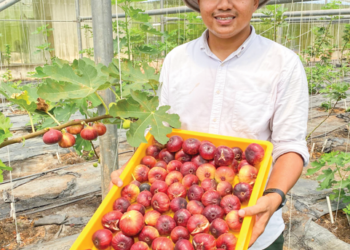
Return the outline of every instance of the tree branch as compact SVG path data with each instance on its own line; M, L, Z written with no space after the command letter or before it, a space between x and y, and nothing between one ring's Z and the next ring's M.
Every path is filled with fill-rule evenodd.
M25 140L37 137L44 134L48 131L49 128L45 128L45 129L20 137L15 138L10 140L4 141L4 142L0 144L0 148L13 144L17 143L21 143L23 140L24 139ZM114 117L110 115L101 115L103 116L99 116L87 119L83 119L78 121L70 121L59 126L53 127L52 128L52 129L61 130L67 127L74 125L81 124L81 122L87 122L85 123L111 118L120 118L118 117Z

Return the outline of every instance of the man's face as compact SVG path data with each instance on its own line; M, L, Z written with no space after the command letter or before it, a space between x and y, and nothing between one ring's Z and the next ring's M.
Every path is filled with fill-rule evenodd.
M257 9L259 2L258 0L198 0L201 14L204 23L209 30L213 34L219 38L232 38L236 36L241 33L244 29L248 27L253 13Z

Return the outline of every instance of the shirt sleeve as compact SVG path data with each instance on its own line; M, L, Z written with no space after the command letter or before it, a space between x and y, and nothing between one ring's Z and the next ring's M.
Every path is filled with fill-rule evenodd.
M274 145L273 154L274 162L282 155L289 152L294 152L299 154L304 160L304 166L307 166L309 159L309 155L306 141L305 139L307 131L308 111L308 87L307 80L304 68L299 58L298 57L293 68L279 84L277 88L277 95L274 109L274 114L271 120L270 126L272 130L271 141Z

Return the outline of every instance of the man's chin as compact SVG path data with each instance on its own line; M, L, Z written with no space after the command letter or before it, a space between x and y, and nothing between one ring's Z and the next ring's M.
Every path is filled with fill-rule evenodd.
M225 30L219 29L221 30L210 30L211 34L220 39L229 39L235 37L237 34L237 32L230 30Z

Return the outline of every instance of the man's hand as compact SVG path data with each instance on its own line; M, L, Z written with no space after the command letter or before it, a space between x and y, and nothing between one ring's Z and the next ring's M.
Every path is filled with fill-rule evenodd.
M281 196L277 194L271 193L258 199L256 205L249 207L244 208L238 211L239 216L243 217L246 216L255 216L255 222L249 246L250 247L264 231L267 224L269 220L273 214L282 202Z
M114 186L112 185L117 185L118 187L122 187L123 183L123 182L119 177L125 168L128 163L130 159L121 167L121 168L117 170L112 172L111 175L111 180L109 186L109 190Z

